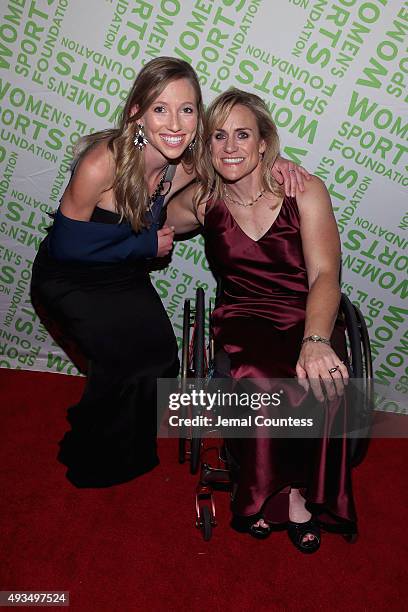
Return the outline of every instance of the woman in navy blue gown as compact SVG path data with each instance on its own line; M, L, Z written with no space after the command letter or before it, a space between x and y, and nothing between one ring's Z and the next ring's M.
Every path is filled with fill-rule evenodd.
M198 80L192 68L186 62L170 58L156 58L140 71L128 98L118 127L85 137L77 146L75 168L48 235L42 244L33 266L32 283L32 301L50 329L61 329L58 339L63 347L78 349L87 373L87 384L81 400L67 412L71 428L60 443L59 460L68 467L67 478L77 487L103 487L129 480L152 469L158 462L156 447L156 378L162 376L178 376L177 343L168 317L149 277L149 258L167 256L171 250L174 231L170 227L159 228L164 199L191 181L195 157L201 150L202 99Z

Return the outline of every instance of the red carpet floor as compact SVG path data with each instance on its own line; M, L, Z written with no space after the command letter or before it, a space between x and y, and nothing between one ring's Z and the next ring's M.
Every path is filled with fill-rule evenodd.
M408 440L373 440L367 459L354 473L355 494L360 520L360 538L356 544L347 544L340 536L325 534L320 552L310 557L297 552L288 540L285 532L273 534L267 541L257 541L234 532L228 527L228 494L217 493L218 526L211 541L206 544L194 526L193 500L196 478L189 475L187 467L178 465L175 440L160 442L161 465L155 471L130 483L104 490L77 490L64 479L64 467L56 462L57 443L66 429L65 408L79 397L83 380L59 375L0 370L1 410L0 483L1 488L0 549L0 590L62 590L70 592L70 609L76 612L185 611L223 611L408 610L407 470Z

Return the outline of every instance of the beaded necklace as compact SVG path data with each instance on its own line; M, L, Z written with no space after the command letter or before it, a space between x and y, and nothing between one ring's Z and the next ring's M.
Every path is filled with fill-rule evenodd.
M157 199L161 195L166 196L169 192L172 186L172 180L166 180L166 176L170 165L167 165L164 170L160 180L156 187L156 188L150 198L148 205L148 209L154 222L154 218L153 207ZM165 194L161 194L165 182L169 182L169 187Z

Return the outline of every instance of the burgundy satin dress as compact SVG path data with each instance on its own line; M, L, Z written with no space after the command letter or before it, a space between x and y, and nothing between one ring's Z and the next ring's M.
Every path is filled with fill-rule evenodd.
M242 230L223 201L213 201L207 205L204 226L207 256L214 273L222 281L222 294L213 313L212 322L216 346L228 354L231 378L293 378L304 332L306 302L308 294L308 282L300 232L300 217L295 198L285 197L278 216L273 224L259 240L255 241ZM236 488L232 505L233 512L238 515L249 516L262 512L266 519L275 523L288 521L290 485L300 488L307 500L309 509L326 521L333 523L356 520L346 439L304 439L252 438L226 440L226 446L237 469L233 471ZM346 359L344 328L337 322L332 337L333 348L342 360ZM336 400L338 404L331 409L338 412L343 400Z

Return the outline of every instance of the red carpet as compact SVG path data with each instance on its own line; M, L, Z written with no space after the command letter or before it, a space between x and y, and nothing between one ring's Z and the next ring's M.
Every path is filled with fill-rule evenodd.
M0 560L0 590L64 590L70 592L70 609L76 612L184 611L207 612L295 610L407 610L408 585L407 486L408 440L374 440L364 463L355 471L354 486L360 521L360 537L356 544L347 544L340 536L325 534L320 552L310 557L297 552L290 543L285 532L273 534L267 541L257 541L234 532L228 527L228 494L218 493L216 499L219 524L211 541L206 544L194 526L194 491L196 479L189 475L187 466L178 466L175 440L160 441L161 466L151 473L127 484L103 490L77 490L64 479L64 467L56 462L57 443L66 429L65 408L79 397L83 380L61 375L0 370L0 385L2 400L0 463L1 479Z

